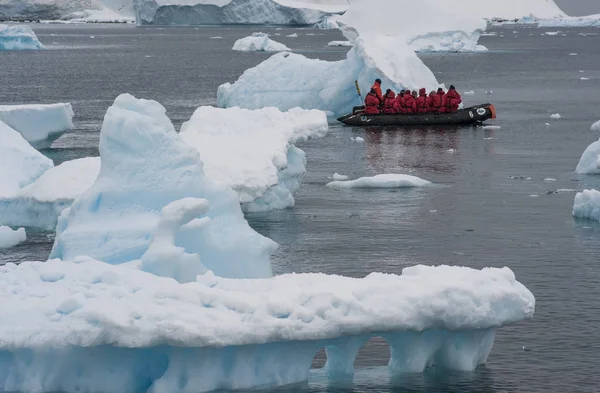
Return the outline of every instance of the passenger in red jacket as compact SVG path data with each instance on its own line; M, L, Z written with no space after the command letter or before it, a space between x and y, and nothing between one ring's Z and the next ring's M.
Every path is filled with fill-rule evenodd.
M371 90L367 95L365 99L365 110L366 114L380 114L379 109L380 101L377 95L377 93L375 89L371 89Z
M394 112L397 113L406 113L406 108L405 110L404 102L405 90L401 90L399 94L397 96L394 105Z
M425 88L421 88L419 91L419 95L417 99L416 100L416 112L419 113L425 113L429 112L428 100L427 93Z
M433 89L429 94L427 101L430 113L431 112L435 112L437 111L433 109L434 99L436 93Z
M433 104L430 108L431 111L433 111L441 113L447 112L446 111L445 103L446 105L445 93L442 88L438 88L437 93L434 98L433 103Z
M387 89L386 93L384 96L383 107L382 112L385 113L392 114L390 113L395 113L394 107L396 100L396 96L394 92L390 89Z
M454 86L452 85L451 85L447 94L446 95L446 107L448 112L455 112L458 110L459 106L462 102L462 100L460 94L456 91Z
M417 108L416 107L416 102L413 96L409 90L405 93L404 100L404 106L407 114L408 113L416 113ZM416 92L414 92L415 94L416 96Z
M377 98L379 99L380 103L383 103L383 97L382 93L381 84L382 83L380 79L376 79L372 87L371 86L372 91L374 89L376 93Z

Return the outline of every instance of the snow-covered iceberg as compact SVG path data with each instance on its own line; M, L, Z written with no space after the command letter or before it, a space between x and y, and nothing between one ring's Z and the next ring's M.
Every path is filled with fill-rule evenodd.
M47 170L53 167L53 162L31 146L21 135L21 134L4 123L0 120L0 198L12 197L18 193L21 189L34 181L39 177Z
M346 188L405 188L425 186L431 184L431 182L415 176L400 174L382 174L370 177L363 177L353 180L335 180L327 184L328 187L341 189Z
M328 130L327 118L323 112L312 110L292 109L287 112L282 112L275 108L266 108L254 111L245 109L235 108L222 109L211 107L199 107L189 121L183 124L179 135L187 143L198 151L203 162L205 175L216 183L225 187L230 187L238 193L240 202L244 210L253 212L287 208L294 205L293 193L298 189L303 175L306 171L305 165L306 161L304 152L293 145L297 142L310 137L322 137Z
M22 25L10 25L0 24L0 50L30 50L43 49L43 46L33 31L30 26Z
M51 143L66 131L73 129L73 123L72 121L74 114L71 104L67 103L56 103L58 104L40 105L0 105L0 120L19 132L31 144L38 149L50 147Z
M13 247L26 240L26 233L24 228L20 228L16 230L12 230L12 229L6 226L0 226L0 249Z
M0 20L26 21L37 20L55 20L85 22L125 22L134 20L133 4L133 0L2 0L0 3Z
M275 243L252 230L243 215L237 194L229 188L211 181L204 173L202 162L196 150L181 140L166 114L165 108L155 101L139 100L127 94L118 97L106 113L100 136L101 169L96 181L59 218L56 230L56 237L51 256L68 261L84 255L115 265L139 259L146 254L155 236L172 237L176 247L182 247L187 253L198 254L202 266L223 277L271 277L270 255L276 247ZM191 212L198 214L186 223L182 218L169 218L164 208L183 198L201 198L209 206L206 211L192 206ZM185 206L174 206L174 210L184 211ZM190 270L201 265L196 260ZM168 236L164 232L171 232Z
M41 176L11 197L0 198L0 225L35 227L54 231L59 216L64 209L69 207L75 199L82 195L86 190L92 186L97 177L100 170L100 157L88 157L64 162L59 165L45 171Z
M593 15L577 17L562 17L546 19L542 19L537 21L538 27L600 27L600 14L596 14L598 15Z
M579 174L600 174L600 139L598 141L591 143L586 149L581 156L577 166L575 172ZM600 131L600 120L591 126L591 129L595 131Z
M328 357L326 371L332 374L353 374L354 361L361 347L372 337L382 336L391 347L390 369L394 372L420 372L433 365L466 372L485 362L492 348L496 328L532 317L536 300L508 268L475 270L462 267L435 267L417 266L404 269L401 276L375 273L361 279L315 274L289 274L268 279L232 280L202 274L197 281L182 285L174 280L123 267L81 258L77 262L53 261L0 265L0 304L3 314L0 324L0 385L5 391L74 392L100 391L110 393L133 392L199 392L281 385L306 381L315 352L324 347Z
M139 25L174 25L239 24L301 25L313 25L321 21L329 15L343 13L348 7L348 3L344 0L134 0L134 6L136 13L136 20Z
M588 190L584 190L576 194L574 201L573 212L573 216L579 218L589 219L596 220L600 221L600 191L590 189Z
M290 49L285 45L270 39L268 34L262 33L253 33L252 35L241 39L236 40L232 49L236 51L242 51L246 52L251 51L278 52L283 51L290 51Z

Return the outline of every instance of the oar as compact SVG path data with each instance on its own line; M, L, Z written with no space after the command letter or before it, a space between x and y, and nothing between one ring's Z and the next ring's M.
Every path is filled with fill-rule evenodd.
M358 94L361 101L361 105L365 104L364 103L364 101L360 90L359 85L357 80L355 80L355 86Z

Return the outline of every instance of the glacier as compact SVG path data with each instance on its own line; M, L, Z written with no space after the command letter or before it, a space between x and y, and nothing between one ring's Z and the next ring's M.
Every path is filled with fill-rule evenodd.
M211 207L205 214L177 230L176 245L201 256L203 265L222 277L271 277L270 255L277 247L275 243L252 230L243 215L237 194L229 188L215 183L204 174L202 162L196 150L182 141L166 114L165 108L155 101L137 99L126 93L118 97L106 113L100 135L101 170L93 185L74 201L71 207L64 210L58 220L51 257L69 261L81 255L89 256L107 263L118 264L140 259L149 248L154 230L161 221L161 210L170 203L186 197L206 199Z
M87 157L64 162L43 172L38 178L11 196L0 197L0 225L34 227L49 230L54 230L59 216L64 209L70 207L74 200L92 186L97 177L100 170L100 157Z
M328 187L340 189L349 188L399 188L420 187L430 185L431 182L415 176L400 174L382 174L370 177L363 177L353 180L337 179L327 184Z
M53 162L34 148L23 138L21 134L0 120L0 198L5 198L14 196L24 187L33 182L47 170L53 167Z
M74 112L70 103L58 103L45 105L38 104L28 105L0 105L0 120L19 132L30 144L39 149L47 148L59 137L65 132L74 128L72 120L74 116Z
M596 220L600 221L600 191L593 189L588 189L578 192L575 196L572 214L575 217L579 218Z
M183 124L179 135L183 141L196 149L202 158L206 176L219 185L231 188L238 193L243 210L247 212L255 212L286 208L294 205L293 193L299 188L302 177L306 171L306 160L304 152L296 147L295 143L313 137L322 137L328 132L328 126L326 114L320 111L295 108L283 113L275 108L265 108L258 110L235 108L224 109L211 107L200 107L194 113L189 121Z
M321 21L328 15L342 13L348 8L348 3L344 0L203 0L134 0L134 7L138 25L181 25L248 24L273 25L313 25Z
M234 44L232 49L236 51L242 51L246 52L253 51L276 52L285 51L290 51L290 49L286 46L269 38L268 34L262 33L254 33L250 36L240 39L236 40Z
M0 24L0 50L32 50L43 49L44 47L38 39L30 26L24 25L10 25Z
M133 0L2 0L0 3L0 20L25 21L55 20L85 22L127 22L134 21Z
M12 230L12 229L6 226L0 226L0 249L13 247L26 240L26 233L24 228L20 228L16 230Z
M432 365L466 372L485 362L492 348L496 328L532 317L536 299L515 277L511 269L415 266L403 269L402 275L373 273L361 279L315 274L288 274L266 279L225 279L207 273L186 284L123 266L114 266L85 257L70 262L54 260L0 266L0 304L3 314L0 330L0 387L3 391L74 392L201 392L219 389L239 389L270 385L281 385L306 381L315 352L324 347L327 353L326 371L331 374L352 374L358 351L370 337L383 337L391 347L390 369L396 372L421 372Z

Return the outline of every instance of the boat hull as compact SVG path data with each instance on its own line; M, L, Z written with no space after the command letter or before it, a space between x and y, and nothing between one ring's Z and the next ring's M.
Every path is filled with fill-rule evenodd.
M347 125L358 126L371 126L404 125L408 126L419 125L465 125L482 123L487 120L496 118L496 114L494 106L490 104L482 104L467 108L461 109L456 112L450 113L433 113L405 114L401 113L393 114L375 114L367 115L363 111L359 110L339 118L337 120Z

